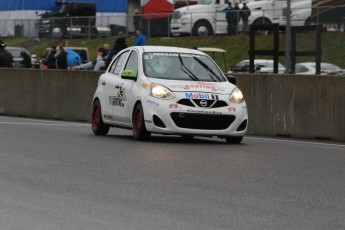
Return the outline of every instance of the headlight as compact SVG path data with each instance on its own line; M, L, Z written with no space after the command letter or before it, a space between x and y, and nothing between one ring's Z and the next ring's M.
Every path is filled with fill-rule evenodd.
M152 83L150 86L150 95L156 98L161 99L171 99L175 97L173 93L168 89L160 84Z
M234 103L241 103L245 100L244 99L243 95L240 89L239 88L235 88L231 94L230 97L230 101Z

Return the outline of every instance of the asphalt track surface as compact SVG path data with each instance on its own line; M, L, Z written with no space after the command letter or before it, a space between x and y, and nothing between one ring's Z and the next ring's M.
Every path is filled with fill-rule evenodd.
M107 136L99 137L92 134L89 124L19 118L0 116L0 230L95 230L114 229L127 230L184 229L207 230L220 229L259 230L290 230L345 230L345 144L247 136L241 145L228 145L222 139L199 138L184 140L177 136L166 136L154 135L149 142L137 142L132 139L131 131L113 128Z

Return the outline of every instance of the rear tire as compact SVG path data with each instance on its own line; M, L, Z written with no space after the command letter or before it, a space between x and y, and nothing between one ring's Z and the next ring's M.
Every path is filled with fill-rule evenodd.
M92 114L92 130L95 135L102 135L102 136L107 134L109 130L110 126L105 124L104 123L102 119L101 105L99 100L96 100L93 105Z
M141 104L140 103L135 107L132 120L133 126L133 136L135 140L147 140L150 136L150 132L147 131L145 126L144 113L143 109Z
M242 142L243 138L243 137L236 136L232 136L230 137L226 137L225 139L227 143L232 144L240 144Z
M272 22L265 18L260 18L256 20L253 23L253 25L272 25ZM258 29L257 34L261 34L266 35L270 33L270 31L266 30L259 30Z

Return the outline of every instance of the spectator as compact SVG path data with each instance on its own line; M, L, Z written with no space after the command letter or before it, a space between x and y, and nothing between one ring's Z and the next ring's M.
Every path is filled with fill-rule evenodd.
M0 67L5 67L12 68L13 66L13 57L11 53L6 50L5 49L6 45L4 44L2 40L0 40Z
M104 43L102 47L106 50L106 56L108 56L109 55L111 51L110 50L109 44L105 43L105 45Z
M112 49L106 60L105 65L102 69L106 70L112 60L116 55L118 53L122 50L126 48L127 48L127 46L125 38L121 37L120 37L116 39Z
M105 66L105 64L106 50L102 47L97 50L97 57L95 61L91 61L87 63L71 68L75 70L77 69L88 70L93 70L98 71Z
M62 45L61 45L56 48L56 52L54 56L56 59L56 69L66 69L68 68L67 59L67 54Z
M233 25L232 28L233 29L232 34L237 34L238 32L238 24L240 20L240 15L241 9L240 11L239 4L237 3L235 3L235 7L232 9L234 10L233 13L233 17L231 18L232 20Z
M20 63L20 67L23 68L32 68L32 62L31 57L27 52L23 51L21 51L20 55L23 59Z
M232 3L230 2L228 2L228 7L227 7L223 10L226 14L227 26L227 34L232 34L233 30L233 25L232 20L233 14L232 10L233 11Z
M56 60L55 56L56 52L56 46L52 46L48 56L47 57L43 64L49 69L56 69Z
M136 35L137 37L134 45L137 46L144 46L145 44L145 38L140 29L137 29L136 31Z
M134 10L133 21L134 28L135 32L136 30L141 28L141 26L140 23L141 25L140 18L141 20L140 16L141 17L139 13L139 10L137 9Z
M243 3L243 7L242 7L240 16L242 20L243 24L242 33L247 33L248 31L248 19L251 14L251 12L247 5L245 4L247 3Z

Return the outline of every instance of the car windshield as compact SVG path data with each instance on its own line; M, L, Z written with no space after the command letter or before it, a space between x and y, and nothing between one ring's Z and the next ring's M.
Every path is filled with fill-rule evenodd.
M203 5L210 5L215 1L213 0L199 0L198 3L198 4Z
M321 71L328 72L336 72L341 71L343 70L339 67L333 64L327 63L321 63ZM310 63L309 66L310 66L315 69L316 69L316 63Z
M13 58L20 58L21 57L20 53L22 53L20 52L24 50L18 49L8 48L5 50L7 50L12 54Z
M196 81L217 82L221 82L226 81L222 73L213 61L212 59L207 56L203 55L189 54L184 53L162 52L147 52L143 54L144 68L145 74L147 77L174 80Z

